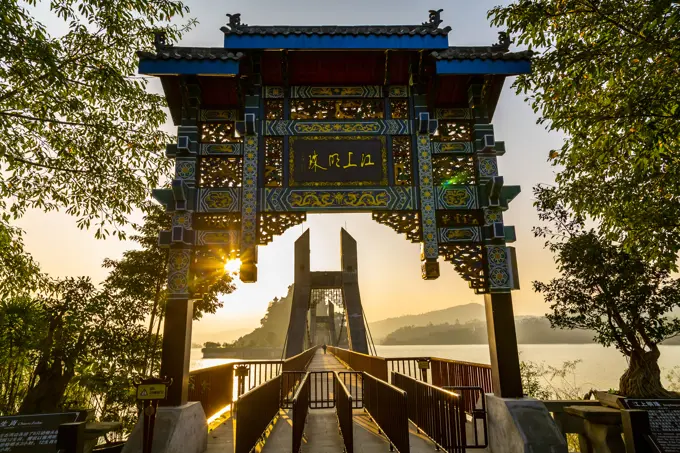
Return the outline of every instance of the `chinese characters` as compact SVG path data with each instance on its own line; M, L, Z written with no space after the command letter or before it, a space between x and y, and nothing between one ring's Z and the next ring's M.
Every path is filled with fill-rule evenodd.
M352 186L363 185L387 185L387 170L385 137L307 137L290 137L289 173L288 177L290 186L317 186L332 185L339 186L347 184Z
M339 153L333 153L328 155L328 163L326 167L322 166L319 162L319 155L315 149L309 157L309 162L308 169L314 171L326 171L331 167L346 169L354 167L361 167L359 168L374 166L375 164L370 153L361 153L360 164L355 163L354 152L350 151L347 154L346 164L342 165L341 158Z

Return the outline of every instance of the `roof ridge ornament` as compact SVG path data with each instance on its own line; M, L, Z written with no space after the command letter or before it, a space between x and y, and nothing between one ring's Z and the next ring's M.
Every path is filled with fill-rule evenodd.
M249 25L247 24L241 23L241 15L240 13L236 13L234 14L226 14L229 19L229 23L227 25L231 30L235 30L246 27Z
M495 50L507 52L509 51L510 44L512 43L512 39L507 31L501 31L503 32L498 32L498 36L499 42L492 45L492 49Z
M154 31L154 46L157 52L169 48L174 46L168 42L167 35L166 31Z
M441 18L441 14L444 10L442 9L438 9L440 10L429 10L429 21L421 24L425 26L435 29L437 29L439 26L443 21Z

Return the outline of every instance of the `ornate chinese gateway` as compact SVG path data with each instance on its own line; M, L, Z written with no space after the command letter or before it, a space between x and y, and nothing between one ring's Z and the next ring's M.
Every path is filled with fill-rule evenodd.
M140 52L139 73L160 77L178 135L177 143L167 146L167 157L175 159L175 174L171 188L156 190L153 195L173 214L173 230L161 234L160 243L170 247L170 261L168 322L176 335L189 333L193 280L222 266L227 259L241 258L240 280L247 282L257 281L257 250L290 227L303 222L308 212L370 212L375 220L421 244L422 278L435 280L439 275L439 257L451 263L476 293L500 295L512 315L509 291L518 287L514 248L506 246L515 240L515 228L505 225L502 214L521 189L505 185L496 160L505 153L504 142L496 140L491 122L506 77L530 71L530 53L509 51L510 40L501 32L498 44L484 47L449 47L449 27L441 28L440 11L430 11L429 20L419 25L371 26L252 26L242 23L239 14L229 15L229 23L223 28L224 46L219 48L170 47L163 36L156 36L156 52ZM184 380L188 364L188 350L180 360L163 351L164 373Z

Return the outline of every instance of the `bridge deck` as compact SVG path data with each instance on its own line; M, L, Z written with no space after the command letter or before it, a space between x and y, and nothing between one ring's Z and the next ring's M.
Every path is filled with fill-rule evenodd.
M343 442L339 432L335 409L311 409L308 414L302 448L302 453L342 453L344 449ZM353 417L354 427L354 449L355 453L389 452L389 443L384 436L378 433L378 427L362 409L356 409ZM281 410L280 415L266 441L261 453L292 453L292 421L288 410ZM209 434L207 453L233 453L233 435L232 420L230 419ZM331 354L325 354L319 349L308 367L308 371L347 371L346 367ZM409 423L410 448L412 453L430 453L435 451L435 446L426 436L417 433L413 425Z
M342 453L344 448L342 439L339 432L335 409L311 409L308 414L302 448L302 453ZM363 410L358 409L354 411L354 452L361 453L384 452L389 451L389 443L384 436L378 433L378 427ZM265 444L262 453L292 453L292 430L290 417L287 412L282 411L282 416L276 424L270 437ZM347 371L346 367L331 354L325 354L320 349L313 358L308 367L308 371ZM416 429L411 426L411 452L416 453L434 451L434 445L425 437L416 433ZM311 389L313 393L316 387L312 385Z

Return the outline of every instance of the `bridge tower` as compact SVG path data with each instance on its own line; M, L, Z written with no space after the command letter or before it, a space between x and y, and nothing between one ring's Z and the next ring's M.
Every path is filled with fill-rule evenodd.
M311 346L322 344L338 345L346 337L349 349L366 354L369 354L367 331L365 324L358 283L357 242L345 229L341 229L341 271L310 271L310 234L308 229L295 242L294 292L285 352L286 359L300 353ZM344 320L337 326L335 312L344 306Z

